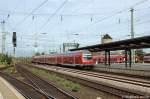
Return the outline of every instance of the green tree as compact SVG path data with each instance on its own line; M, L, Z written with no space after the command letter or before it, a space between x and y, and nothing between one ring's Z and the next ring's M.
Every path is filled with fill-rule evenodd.
M37 53L36 51L35 56L37 56L41 55L38 51Z
M45 55L44 51L43 53L42 51L41 55Z
M0 54L0 62L8 64L11 64L12 60L12 57L7 54Z

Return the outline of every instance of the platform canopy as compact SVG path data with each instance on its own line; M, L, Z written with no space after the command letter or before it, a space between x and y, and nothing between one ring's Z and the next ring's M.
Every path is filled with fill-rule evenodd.
M129 39L118 41L108 43L102 44L93 45L79 48L73 49L69 50L71 51L82 50L88 50L92 52L105 51L109 50L107 51L122 50L136 49L145 48L150 48L150 36L143 36L145 37L141 37L130 39Z

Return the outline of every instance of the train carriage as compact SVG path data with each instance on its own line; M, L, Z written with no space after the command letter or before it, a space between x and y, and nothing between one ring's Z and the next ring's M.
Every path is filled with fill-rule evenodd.
M32 58L32 62L37 63L48 64L52 64L64 66L80 67L83 68L93 68L93 64L94 64L91 53L89 51L85 51L85 50L83 51L78 51L65 53L57 54L44 55L40 56L36 56Z
M113 63L123 63L125 59L123 55L110 55L110 62ZM103 55L95 55L97 56L93 56L93 59L95 64L104 63L105 61L105 56Z
M150 63L150 54L146 54L144 57L144 63Z

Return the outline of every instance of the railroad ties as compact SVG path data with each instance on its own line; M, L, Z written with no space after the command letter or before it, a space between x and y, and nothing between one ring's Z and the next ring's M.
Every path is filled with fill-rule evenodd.
M0 76L2 77L14 86L26 99L52 99L52 98L44 93L40 90L31 85L27 83L17 79L5 73L0 72Z
M31 72L23 67L24 66L18 65L16 65L17 70L20 74L21 72L21 75L27 79L30 84L36 88L41 91L45 94L49 96L51 96L52 99L75 99L77 98L71 95L71 94L59 88L43 79L36 75Z
M140 79L135 78L135 79L127 77L123 77L118 75L114 76L115 75L110 75L102 73L98 73L89 71L79 70L75 69L65 68L55 66L51 66L33 65L34 67L42 69L48 71L60 74L62 76L63 76L68 79L82 84L93 88L99 90L107 92L120 97L130 96L141 97L146 97L146 99L149 99L150 93L150 82Z

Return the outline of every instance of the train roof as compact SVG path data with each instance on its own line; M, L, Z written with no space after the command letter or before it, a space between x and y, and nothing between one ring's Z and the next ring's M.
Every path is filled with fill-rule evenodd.
M61 55L59 56L63 55L61 56L65 55L69 54L67 55L71 54L75 54L86 53L91 53L87 50L80 50L76 51L70 51L62 53L47 54L45 55L33 56L34 58L43 57L54 56Z

